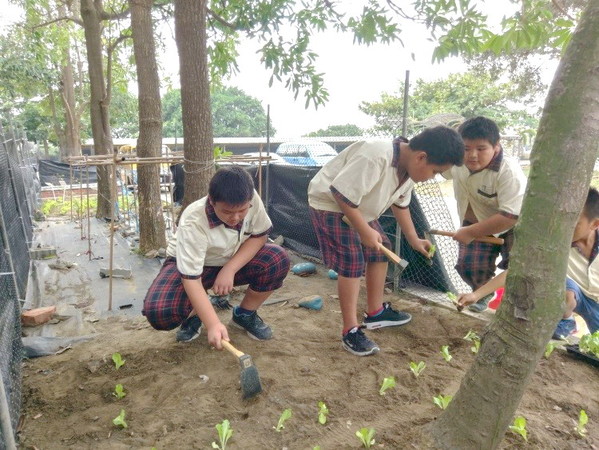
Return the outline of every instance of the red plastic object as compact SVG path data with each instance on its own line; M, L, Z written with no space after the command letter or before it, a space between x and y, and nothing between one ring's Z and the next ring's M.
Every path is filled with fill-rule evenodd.
M504 292L504 288L502 287L495 291L495 294L493 298L489 304L489 308L496 310L499 306L502 300Z

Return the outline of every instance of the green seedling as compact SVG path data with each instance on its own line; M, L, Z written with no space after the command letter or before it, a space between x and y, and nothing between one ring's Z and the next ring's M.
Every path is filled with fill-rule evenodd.
M445 410L449 404L452 400L453 396L451 395L443 395L441 394L433 398L433 401L435 405L437 405L440 409Z
M527 437L526 420L523 416L517 416L514 420L513 425L509 425L509 429L513 432L520 435L525 441L528 441Z
M436 252L436 245L432 244L429 249L428 252L428 258L431 259L432 259Z
M462 339L472 342L473 346L471 347L471 351L476 354L479 350L481 345L480 338L477 334L477 333L471 330L467 333L467 335Z
M272 427L278 432L285 428L284 424L292 415L292 410L290 409L285 409L281 415L278 421L278 423L276 427Z
M446 295L453 303L457 305L458 303L458 297L452 292L446 292Z
M587 433L586 426L587 422L588 424L588 416L585 410L581 409L583 410L580 410L578 422L577 427L576 425L575 430L581 437L585 438Z
M119 426L123 428L127 428L127 424L125 420L125 410L121 408L120 414L116 417L112 421L115 426Z
M599 329L593 333L585 335L580 339L579 344L579 348L581 352L585 353L590 354L598 358L599 358Z
M421 374L426 367L426 364L422 361L418 362L420 363L411 362L409 363L409 367L412 372L416 378Z
M113 394L117 399L121 399L126 396L126 392L125 392L122 384L117 384L115 387Z
M226 418L221 424L214 425L217 431L220 445L213 441L211 445L213 449L226 450L227 444L233 433L233 429L231 428L230 423Z
M329 411L325 403L321 401L321 402L318 403L319 410L318 415L318 422L322 425L326 424Z
M557 345L553 342L548 342L545 348L544 354L545 360L546 358L547 360L554 350L556 346Z
M126 363L124 359L123 360L121 354L117 352L116 352L112 354L112 359L115 365L115 367L117 370Z
M321 450L321 447L320 446L316 446L311 450Z
M372 448L370 447L376 443L374 437L375 433L375 429L371 428L364 428L359 429L355 434L358 438L362 444L364 448Z
M441 351L440 352L445 361L448 362L453 358L449 351L449 346L447 345L445 345L441 347Z
M396 386L396 382L394 377L385 377L380 388L379 393L381 395L385 395L385 391Z

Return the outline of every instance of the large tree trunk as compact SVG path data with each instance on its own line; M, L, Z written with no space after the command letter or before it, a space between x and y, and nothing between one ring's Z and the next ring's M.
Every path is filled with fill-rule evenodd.
M113 147L109 119L109 99L107 95L103 66L102 49L101 22L100 11L96 7L101 8L102 4L101 0L81 0L81 14L83 21L86 43L90 89L90 114L95 154L102 155L113 155ZM96 217L101 218L110 218L112 213L111 199L114 188L114 182L109 166L98 166L97 170L98 186L98 199Z
M448 408L427 430L434 442L428 444L437 448L496 448L500 443L547 343L562 313L568 254L574 226L584 203L598 150L599 134L599 0L591 0L582 15L577 29L557 71L547 99L532 155L532 167L510 262L510 267L504 300L483 338L479 355L462 381L461 387Z
M156 60L151 11L152 7L152 0L129 0L131 12L131 23L138 81L139 115L139 123L140 129L137 145L137 152L140 157L161 157L162 131L160 85ZM140 250L144 252L166 246L165 227L160 195L160 183L159 164L140 164L138 170L139 207L140 229Z
M180 64L180 75L185 164L184 168L186 173L184 189L183 207L207 194L209 181L214 171L212 124L210 101L209 79L207 61L206 24L206 0L189 1L185 0L175 0L175 32Z

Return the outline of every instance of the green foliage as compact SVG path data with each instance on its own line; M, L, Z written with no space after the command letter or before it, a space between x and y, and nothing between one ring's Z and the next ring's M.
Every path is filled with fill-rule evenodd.
M445 410L451 401L452 401L453 397L452 395L443 395L441 394L432 398L435 405L437 405L440 409Z
M553 342L548 342L546 345L544 353L544 357L547 359L549 358L556 346L557 345Z
M139 114L138 107L139 103L137 97L129 92L125 83L120 83L113 87L111 99L110 118L110 123L112 134L114 138L137 138L139 134ZM91 128L88 131L91 136Z
M319 411L318 414L318 422L322 425L326 424L329 411L325 403L321 401L318 404Z
M355 433L364 448L372 448L370 447L376 443L374 438L375 432L375 428L368 428L364 427Z
M119 415L112 420L112 421L115 426L119 426L123 428L127 428L128 426L125 420L125 410L121 409Z
M587 353L599 358L599 329L593 333L582 336L579 342L579 348L583 353Z
M218 433L219 439L219 445L215 442L211 443L212 448L222 450L226 450L227 444L233 433L233 429L231 428L230 423L226 418L221 424L217 424L215 427Z
M395 378L391 376L392 377L384 377L383 381L379 390L379 394L381 395L385 395L385 391L396 386L396 382Z
M126 396L126 392L125 392L122 384L117 384L115 387L113 394L117 399L121 399L125 397Z
M285 409L281 415L278 421L278 423L276 427L272 427L278 432L283 431L281 430L285 428L284 424L292 415L292 410L290 409Z
M481 343L480 338L477 334L477 333L471 330L467 333L467 335L462 338L472 343L471 351L476 354L479 351Z
M112 359L115 365L115 367L117 370L122 366L125 364L125 360L122 357L120 353L116 352L112 354Z
M575 428L575 430L579 436L584 437L582 438L586 437L587 433L586 426L588 422L588 416L585 410L581 408L579 415L578 422Z
M452 292L448 292L450 291L446 292L446 296L455 304L457 305L458 303L458 297Z
M320 129L316 131L308 133L306 136L309 137L319 137L342 136L362 136L365 131L356 125L350 123L343 125L331 125L324 129Z
M522 416L517 416L514 420L513 424L509 426L509 430L515 433L520 435L525 441L528 441L527 436L527 431L526 426L527 422L525 418Z
M449 351L449 346L447 345L445 345L441 347L441 351L440 352L443 358L446 362L450 362L453 357L452 356Z
M410 362L409 364L409 368L416 378L421 374L426 367L426 364L422 361L418 362L420 363Z
M71 199L65 196L65 199L60 198L44 200L39 210L46 216L65 216L71 214ZM88 214L87 211L95 211L97 204L97 197L90 197L89 200L84 197L82 201L79 197L73 197L72 206L73 213L78 219Z

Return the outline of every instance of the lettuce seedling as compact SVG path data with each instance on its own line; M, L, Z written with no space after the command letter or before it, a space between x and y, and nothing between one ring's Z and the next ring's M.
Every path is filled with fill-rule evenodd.
M546 358L547 360L554 350L556 346L557 345L553 342L548 342L545 348L544 354L545 360Z
M112 354L112 359L115 365L115 367L117 370L126 363L125 362L120 353L117 352Z
M220 424L214 425L218 433L220 445L215 442L211 444L212 448L222 450L226 450L227 443L232 436L233 430L230 425L230 422L226 419Z
M318 414L318 422L322 425L326 424L329 411L325 403L321 401L322 402L318 402L319 411Z
M364 428L359 429L355 434L363 445L363 447L368 449L376 443L374 437L375 433L375 429L371 428Z
M593 333L582 336L579 342L579 348L581 352L590 354L599 359L599 329Z
M576 425L575 430L581 437L585 438L587 433L586 426L587 422L588 424L588 417L586 412L584 409L580 410L578 422L577 427Z
M121 409L120 414L115 418L112 421L115 426L120 426L123 428L127 428L127 424L125 420L125 410L123 409Z
M449 346L447 345L445 345L441 347L441 351L440 352L442 355L445 361L448 362L453 358L449 351Z
M453 396L451 395L443 395L441 394L433 398L434 404L436 405L444 411L452 400Z
M380 388L379 393L381 395L385 395L385 391L396 386L396 381L394 377L385 377Z
M428 253L428 258L431 259L432 259L436 252L436 245L432 244L429 248Z
M417 365L414 361L409 363L409 367L412 372L416 378L419 376L426 367L426 364L422 361L420 361Z
M121 399L126 396L126 392L125 392L122 384L117 384L113 393L114 396L118 398L116 399Z
M292 415L292 410L290 409L285 409L281 415L278 421L278 423L276 427L272 427L278 432L285 428L284 424Z
M517 416L514 420L513 425L510 425L509 428L512 432L519 434L526 441L528 441L527 437L526 420L523 416Z
M480 338L477 334L477 333L471 330L468 331L467 335L462 339L472 342L473 346L471 347L471 351L476 354L479 350L481 345Z
M446 295L454 304L458 304L458 297L452 292L448 291L447 293L446 291Z

